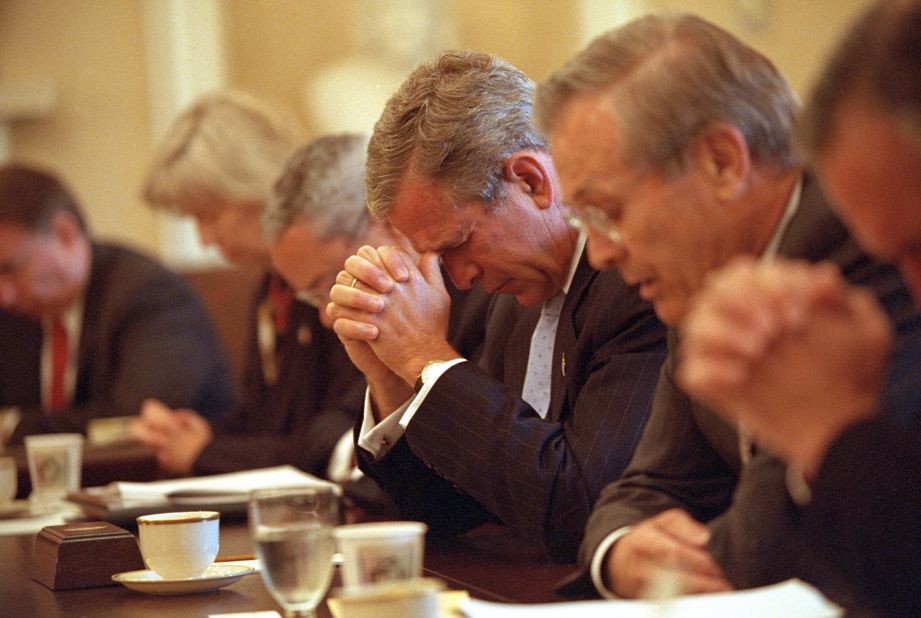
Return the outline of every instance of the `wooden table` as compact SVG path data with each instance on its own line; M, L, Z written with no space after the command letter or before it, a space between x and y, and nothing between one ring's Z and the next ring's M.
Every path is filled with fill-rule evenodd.
M193 595L171 596L155 596L139 593L120 586L54 592L29 577L33 536L0 537L0 616L40 616L44 618L87 616L104 618L129 616L139 618L167 616L171 618L202 617L210 614L279 609L265 588L259 575L250 575L219 591ZM425 574L445 580L450 588L467 589L473 597L487 600L509 602L544 602L564 600L553 591L555 583L572 570L572 566L554 564L512 536L505 528L486 526L456 539L429 544L426 549ZM248 553L253 549L246 527L243 523L228 523L221 527L221 555ZM317 615L327 618L331 615L323 602ZM339 585L337 574L332 587Z

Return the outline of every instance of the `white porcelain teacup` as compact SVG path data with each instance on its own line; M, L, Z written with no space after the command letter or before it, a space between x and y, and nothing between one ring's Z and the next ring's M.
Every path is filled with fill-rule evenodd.
M212 511L192 511L165 513L141 516L137 518L141 554L147 567L165 579L180 579L199 577L213 562L218 553L219 539L219 513Z

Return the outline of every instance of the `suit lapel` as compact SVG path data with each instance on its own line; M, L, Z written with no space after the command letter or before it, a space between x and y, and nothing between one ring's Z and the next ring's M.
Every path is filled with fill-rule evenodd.
M848 232L830 209L817 182L808 174L804 176L802 194L799 206L779 246L778 253L783 256L802 258L815 262L825 258L835 252L835 248L847 243Z
M570 380L568 376L573 369L568 362L575 357L577 339L582 320L577 323L577 317L590 284L598 274L588 265L586 250L583 251L561 310L554 345L551 381L551 396L547 419L560 422L565 401Z

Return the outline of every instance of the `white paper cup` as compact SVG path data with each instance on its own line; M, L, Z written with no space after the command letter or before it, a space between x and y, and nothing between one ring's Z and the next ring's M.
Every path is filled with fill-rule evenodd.
M17 488L17 466L14 458L10 457L0 457L0 505L5 505L11 502L15 499Z
M24 440L32 490L30 497L31 504L40 508L53 506L60 503L69 491L77 491L80 486L83 446L84 438L82 434L72 433L62 433L25 436Z
M342 581L346 588L378 583L416 578L421 576L424 550L424 535L428 526L419 522L404 521L355 524L337 527L333 532L339 551L343 554Z
M137 517L140 550L145 563L148 568L167 580L194 578L199 576L213 563L219 549L219 513L212 511L192 511L154 514Z

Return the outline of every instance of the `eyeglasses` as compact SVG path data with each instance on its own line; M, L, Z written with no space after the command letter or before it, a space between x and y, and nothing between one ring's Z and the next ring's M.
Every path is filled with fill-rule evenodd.
M591 228L607 237L611 241L617 243L622 242L622 236L617 227L606 213L599 208L591 205L579 207L578 211L571 207L567 206L565 210L565 214L568 224L577 230L588 233Z

